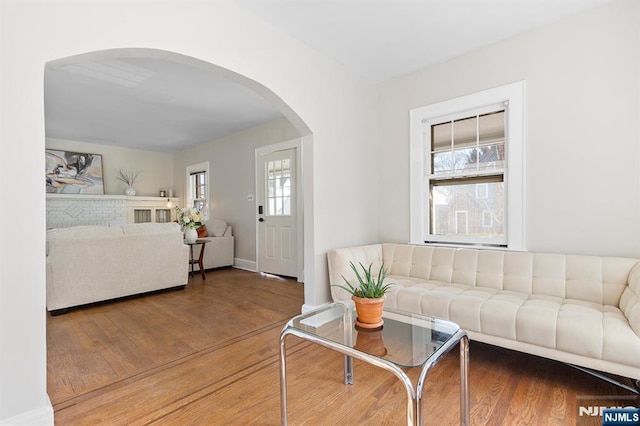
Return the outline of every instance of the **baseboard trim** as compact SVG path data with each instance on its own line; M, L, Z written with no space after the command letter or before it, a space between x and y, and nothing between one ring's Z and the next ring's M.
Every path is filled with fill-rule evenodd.
M54 411L52 405L45 406L35 409L4 420L0 420L0 425L5 426L30 426L34 425L43 426L54 426Z
M240 269L249 271L253 272L257 272L257 265L255 261L245 260L247 259L234 258L233 268L234 267Z

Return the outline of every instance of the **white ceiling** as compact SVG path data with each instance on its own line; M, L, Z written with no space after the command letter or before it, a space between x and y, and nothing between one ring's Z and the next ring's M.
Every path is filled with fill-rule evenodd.
M209 71L185 64L163 59L122 57L120 58L95 59L71 65L47 66L45 74L45 112L47 137L72 140L160 152L174 152L214 140L250 127L282 117L279 111L257 93L239 84Z
M541 26L564 17L610 1L606 0L236 0L253 12L306 44L332 58L375 84L400 76Z
M46 135L50 137L164 152L174 152L219 138L283 116L271 104L249 89L205 70L168 60L126 57L97 60L93 58L85 63L48 66L45 73L45 101ZM546 24L566 16L613 0L235 0L250 11L371 82L377 84Z

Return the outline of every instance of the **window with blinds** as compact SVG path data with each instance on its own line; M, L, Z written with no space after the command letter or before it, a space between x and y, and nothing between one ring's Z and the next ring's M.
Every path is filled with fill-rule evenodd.
M432 243L437 244L501 247L517 250L524 250L524 109L525 81L520 81L416 108L410 110L410 242L414 244Z
M196 172L192 172L190 176L190 186L192 195L192 199L193 207L197 208L198 210L203 211L207 203L207 175L206 171L198 171Z
M425 131L430 133L428 151L430 152L428 181L430 218L429 233L435 236L478 236L497 244L504 242L505 231L504 210L505 201L504 176L506 162L505 155L505 109L503 105L497 105L481 112L445 120L426 120Z
M203 214L204 220L207 220L209 216L209 210L211 202L210 198L209 179L209 161L188 166L186 170L187 186L187 196L186 205L188 206L197 208Z

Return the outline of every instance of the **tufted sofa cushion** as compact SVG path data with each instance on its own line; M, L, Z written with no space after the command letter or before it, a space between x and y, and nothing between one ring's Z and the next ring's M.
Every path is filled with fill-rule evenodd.
M394 244L375 245L333 250L328 253L330 284L339 284L343 276L351 281L354 277L348 265L350 261L372 264L376 270L382 262L389 272L388 281L394 283L386 297L386 306L451 320L467 331L472 339L503 346L630 377L640 377L640 263L639 259L462 249ZM347 300L351 296L339 288L331 287L334 300Z

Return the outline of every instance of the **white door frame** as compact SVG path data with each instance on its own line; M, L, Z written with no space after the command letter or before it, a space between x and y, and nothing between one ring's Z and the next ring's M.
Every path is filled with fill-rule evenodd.
M260 180L258 175L260 156L274 152L292 149L295 149L296 167L296 202L295 221L297 230L296 235L297 264L296 269L296 277L298 282L303 282L304 276L304 223L303 219L304 215L303 183L302 150L302 139L298 138L291 140L282 142L262 147L256 148L255 153L255 162L254 166L256 199L257 200L258 191L264 190L260 188ZM258 217L259 219L257 204L256 202L254 211L256 231L256 270L261 272L260 255Z

